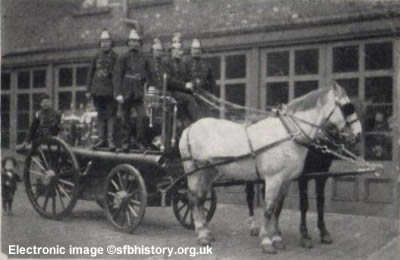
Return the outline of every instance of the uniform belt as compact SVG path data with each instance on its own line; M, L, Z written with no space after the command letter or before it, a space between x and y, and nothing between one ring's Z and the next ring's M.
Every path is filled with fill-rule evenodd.
M140 80L141 79L141 75L138 73L137 73L133 75L131 74L127 74L124 76L128 78Z

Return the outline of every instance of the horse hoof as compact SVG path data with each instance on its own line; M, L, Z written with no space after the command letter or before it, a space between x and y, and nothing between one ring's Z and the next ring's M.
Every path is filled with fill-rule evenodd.
M301 247L308 249L312 248L313 246L312 240L309 238L302 238L300 242Z
M211 233L208 234L208 239L211 241L215 241L216 240L214 235Z
M274 248L279 249L277 250L282 250L286 249L286 247L285 243L281 240L279 241L273 241L273 244L272 244Z
M263 253L270 254L277 254L277 251L272 244L263 244L265 245L261 245L261 246Z
M201 237L203 238L198 238L198 244L201 246L207 246L211 245L211 241L209 237Z
M258 236L259 234L259 228L258 228L254 227L256 228L251 228L250 231L250 236Z
M326 244L332 244L333 242L333 240L330 234L328 233L324 233L326 234L321 234L321 243Z

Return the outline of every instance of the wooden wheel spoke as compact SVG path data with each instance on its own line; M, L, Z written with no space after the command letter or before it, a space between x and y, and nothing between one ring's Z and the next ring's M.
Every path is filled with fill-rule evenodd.
M131 205L128 205L129 210L136 219L138 216L138 215L134 209Z
M52 209L53 215L56 215L56 197L54 196L52 196Z
M57 197L59 197L60 202L63 208L64 211L65 209L64 201L62 199L61 193L58 187L59 186L55 186L55 190L56 190Z
M190 217L190 223L193 227L194 223L193 213L191 210Z
M141 207L139 206L141 206L141 202L133 199L130 199L129 202L134 205L137 206Z
M69 181L59 178L58 181L65 185L71 186L72 188L73 189L75 185L75 184Z
M61 194L62 193L67 197L69 198L67 199L71 199L71 197L70 196L60 184L57 185L57 186L60 190Z
M36 203L39 203L37 201L41 194L38 192L37 191L35 195L34 193L34 198L33 198ZM33 194L33 191L32 192Z
M133 191L129 194L136 194L138 191L136 187L135 186L135 182L133 181L128 182L127 180L126 191L128 192Z
M46 171L45 167L34 157L31 157L32 162L34 162L38 167L39 165L39 167L42 171Z
M37 171L33 170L29 170L29 172L35 174L35 175L39 175L40 177L44 177L44 173Z
M112 192L107 192L107 195L114 197L116 197L116 194Z
M190 210L188 206L187 208L182 219L185 221L186 221L186 219Z
M47 145L47 150L48 156L50 160L51 165L53 166L53 163L55 163L54 158L54 156L49 143Z
M115 221L116 219L119 215L119 214L122 210L122 207L118 207L118 208L112 215L112 217Z
M45 195L45 199L43 207L42 207L44 211L46 211L48 202L50 196L49 195L49 187L47 187Z
M138 191L136 190L134 191L133 192L128 194L128 197L131 198L135 196L137 193L138 195Z
M111 183L118 192L120 189L117 184L112 178L110 181Z
M121 226L125 226L124 225L126 221L125 215L126 216L125 211L122 206L121 208L121 214L119 214L119 216L121 220Z
M119 189L124 189L124 184L120 173L122 172L117 172L117 175L119 183L121 188Z
M178 212L182 212L181 211L185 206L189 206L185 204L184 204L178 208L177 209Z
M132 225L130 216L129 209L125 211L126 218L128 223L128 226L131 226Z
M38 150L41 158L44 164L44 166L47 170L48 169L50 168L49 163L48 163L45 155L44 154L43 150L39 148Z

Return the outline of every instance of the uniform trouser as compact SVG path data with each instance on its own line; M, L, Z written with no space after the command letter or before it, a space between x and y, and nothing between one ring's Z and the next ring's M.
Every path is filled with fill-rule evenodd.
M122 106L123 119L122 140L121 140L123 145L129 145L130 143L131 134L135 127L136 132L135 137L138 142L145 144L144 129L144 121L146 114L145 108L143 100L135 101L131 101L127 99Z
M190 118L191 122L193 122L199 119L200 115L200 111L197 103L193 95L188 94L183 92L177 92L177 91L172 93L172 95L180 105L183 105L187 113Z
M114 129L116 110L116 104L112 96L93 96L93 102L95 107L98 114L97 124L98 126L99 137L100 141L108 141L109 145L114 145Z

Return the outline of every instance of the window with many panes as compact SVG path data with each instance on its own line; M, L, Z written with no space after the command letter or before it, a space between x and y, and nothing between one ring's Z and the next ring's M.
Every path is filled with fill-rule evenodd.
M24 141L27 135L34 111L40 110L40 97L43 92L49 94L47 87L47 70L44 68L36 68L34 69L23 69L16 72L17 78L17 88L16 93L17 111L16 109L17 120L16 129L17 143L20 143Z
M225 54L211 55L205 58L210 66L216 80L217 86L217 95L222 99L239 105L246 106L246 98L247 78L248 74L247 67L247 53L227 53ZM244 120L245 116L245 111L241 109L235 109L228 105L222 104L220 115L221 117L236 121Z
M88 66L84 65L74 65L72 66L62 66L57 69L57 108L62 112L80 109L84 108L87 104L87 101L85 97L86 87L86 80L88 72Z
M358 112L361 116L363 123L363 131L364 135L363 142L363 153L366 160L392 160L393 120L394 122L393 107L393 99L394 93L393 88L393 47L392 42L377 42L375 43L349 44L336 46L332 47L332 78L345 88L349 96L355 99L358 99L361 104Z
M9 92L11 88L11 73L9 72L2 72L1 77L1 132L1 147L4 148L10 148L10 110L11 106L10 101L10 94Z
M315 89L319 88L321 78L320 49L316 47L308 47L310 48L286 49L270 50L263 53L264 57L262 67L262 78L264 86L262 90L262 105L264 108L288 103L292 99L303 95Z

